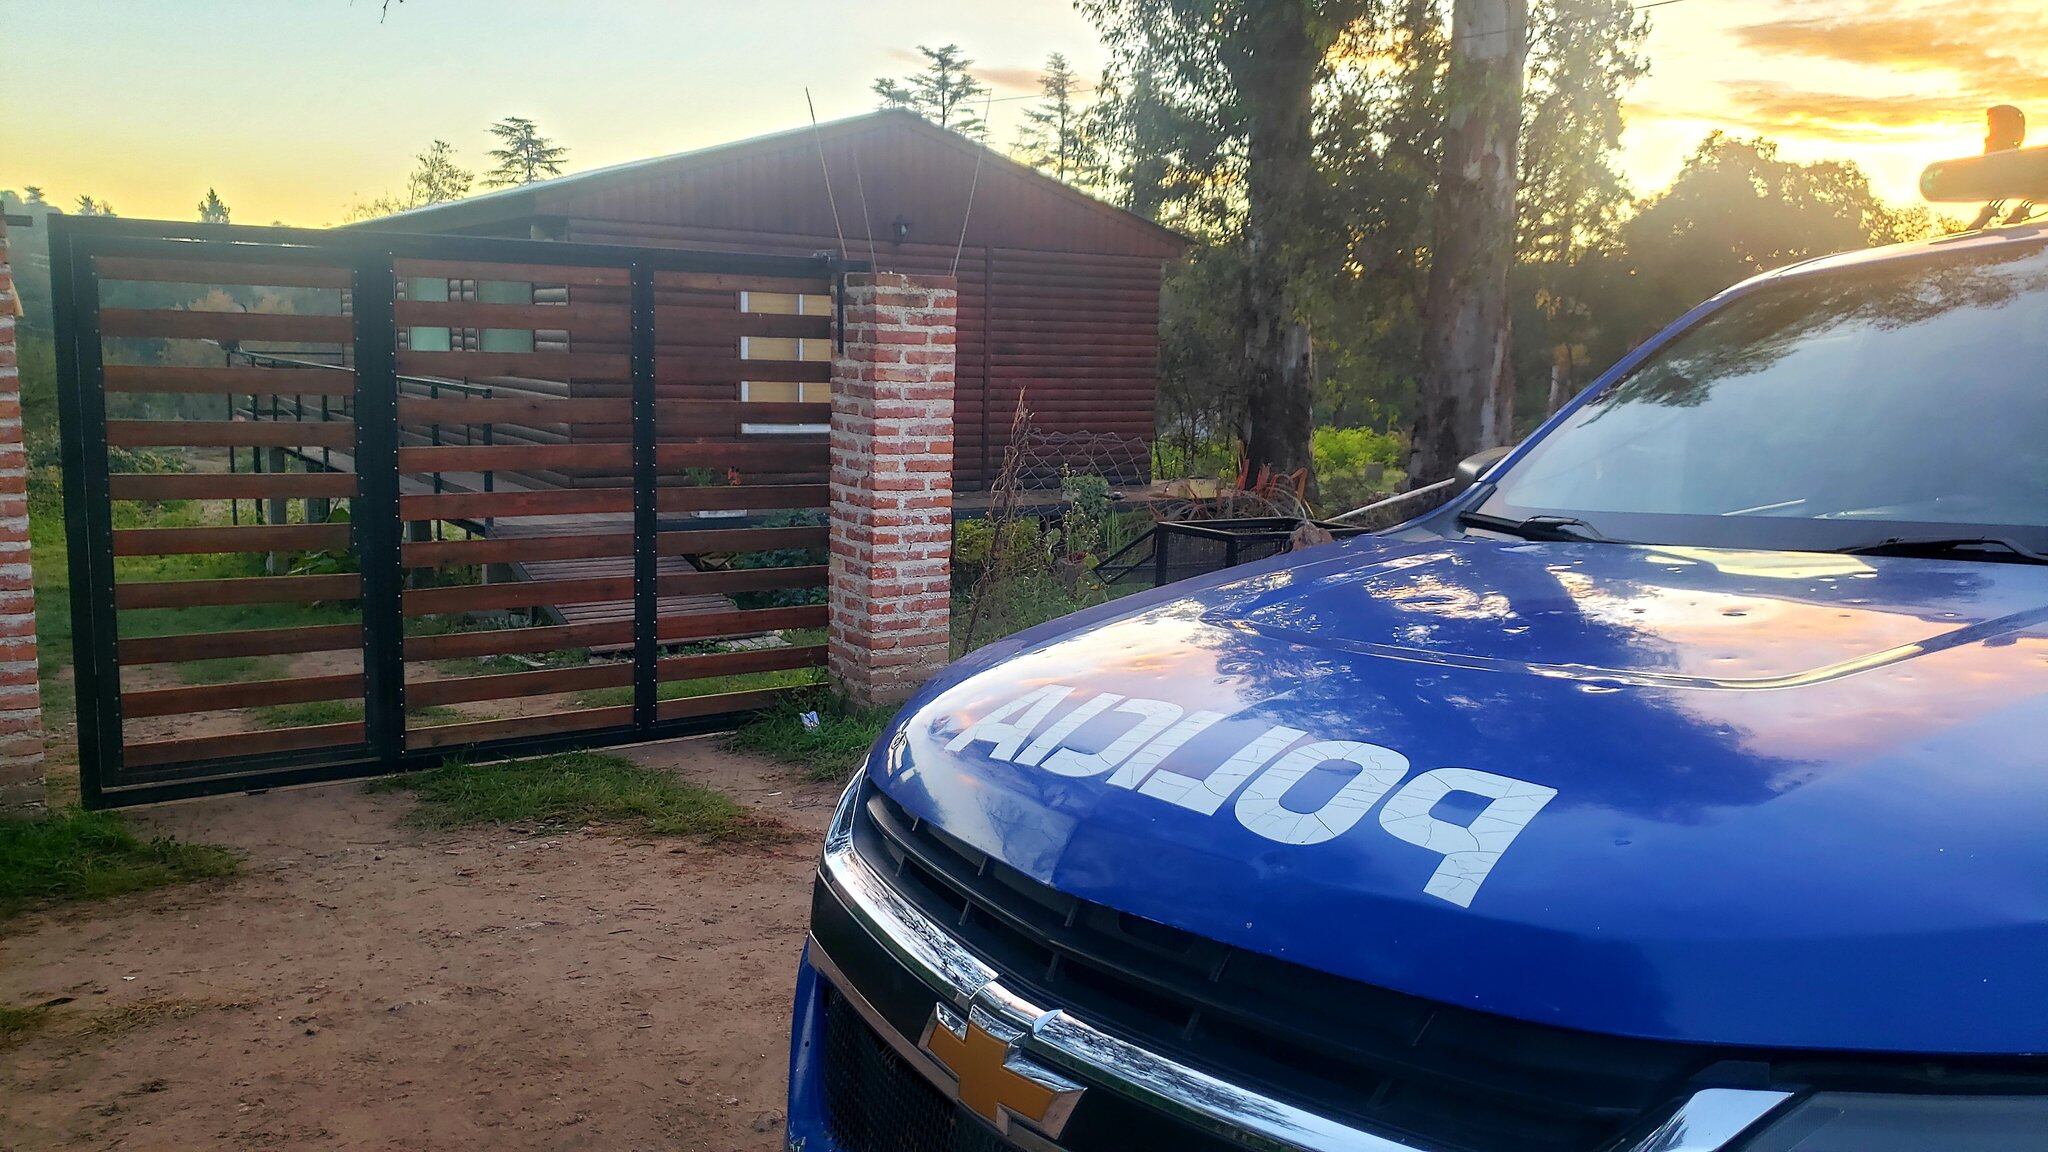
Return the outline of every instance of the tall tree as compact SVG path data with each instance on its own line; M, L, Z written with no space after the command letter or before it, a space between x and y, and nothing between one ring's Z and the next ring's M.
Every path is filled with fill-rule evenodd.
M1306 258L1315 244L1313 223L1325 188L1316 161L1316 89L1329 74L1331 49L1373 8L1370 0L1083 0L1082 7L1098 24L1113 48L1141 60L1168 91L1155 98L1168 107L1202 108L1220 131L1212 147L1221 152L1241 149L1242 205L1238 235L1243 255L1238 303L1245 399L1242 431L1248 466L1284 474L1312 470L1313 373L1310 342L1299 292ZM1229 173L1213 170L1203 175L1212 184Z
M1782 158L1776 144L1764 138L1739 139L1715 131L1701 142L1668 188L1646 199L1620 227L1617 251L1601 260L1588 294L1598 328L1592 351L1599 364L1609 363L1702 300L1733 284L1767 270L1827 254L1920 238L1940 230L1936 220L1923 209L1901 211L1882 202L1856 164L1836 161L1797 163Z
M978 139L985 135L987 125L973 103L990 90L972 75L973 60L964 57L956 44L947 44L935 49L921 44L916 47L927 63L923 70L900 80L880 78L873 82L871 90L882 99L882 106L906 108L938 125Z
M1063 182L1087 185L1096 183L1101 162L1088 115L1074 100L1080 90L1077 77L1063 54L1050 53L1040 80L1042 103L1024 113L1025 124L1019 138L1019 154L1025 162Z
M1626 0L1547 0L1535 9L1518 194L1518 241L1517 298L1522 308L1517 320L1519 377L1547 379L1542 412L1552 411L1578 386L1594 319L1586 297L1595 258L1612 250L1632 197L1616 163L1623 131L1622 100L1628 87L1648 70L1640 49L1649 21Z
M115 216L116 214L109 203L103 200L96 200L88 195L82 195L77 198L75 210L79 216Z
M500 141L501 147L489 151L488 155L498 164L483 177L486 187L532 183L546 176L560 175L568 150L551 139L541 136L534 121L518 117L508 117L490 127L490 132Z
M44 190L41 186L31 185L23 185L23 192L26 204L39 205L46 203Z
M1514 398L1508 280L1515 253L1516 195L1529 28L1526 0L1454 0L1447 87L1448 111L1435 201L1429 277L1424 301L1423 374L1408 470L1413 483L1426 484L1449 476L1459 461L1477 449L1507 443L1512 433Z
M416 167L408 178L407 207L417 207L461 198L470 192L475 174L455 163L453 147L443 140L435 139L426 150L416 156Z
M198 220L203 223L220 224L230 223L231 212L228 206L219 198L215 189L210 186L207 194L197 205Z

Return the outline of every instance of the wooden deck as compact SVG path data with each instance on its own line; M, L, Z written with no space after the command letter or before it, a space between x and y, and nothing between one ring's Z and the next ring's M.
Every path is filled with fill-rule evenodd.
M633 523L630 513L524 517L498 521L491 527L491 538L549 537L631 532ZM580 559L529 561L510 565L522 580L577 580L601 578L631 578L635 561L629 556ZM566 625L632 620L635 606L629 599L554 606L550 612ZM657 617L663 617L732 611L737 607L732 599L721 594L662 597L657 600ZM670 556L657 558L657 576L697 571L686 556ZM630 645L593 646L592 652L621 651Z

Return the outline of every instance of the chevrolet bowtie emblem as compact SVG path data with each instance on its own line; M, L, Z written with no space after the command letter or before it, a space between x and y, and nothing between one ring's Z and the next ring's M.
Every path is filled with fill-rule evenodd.
M1041 1066L1017 1050L1016 1042L1023 1032L975 1006L964 1018L948 1005L936 1005L918 1045L956 1078L958 1102L1005 1134L1012 1119L1021 1120L1048 1137L1058 1138L1085 1088Z

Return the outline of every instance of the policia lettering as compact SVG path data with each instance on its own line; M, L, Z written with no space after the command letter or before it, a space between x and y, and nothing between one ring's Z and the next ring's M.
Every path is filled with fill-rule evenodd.
M1508 845L1556 794L1556 789L1468 768L1436 768L1407 779L1411 763L1395 750L1351 739L1301 741L1309 734L1280 724L1269 727L1203 776L1187 776L1162 762L1225 715L1208 711L1186 712L1177 704L1101 692L1046 723L1073 688L1049 684L997 707L948 742L949 752L985 742L989 757L1079 779L1108 775L1107 783L1211 816L1235 795L1235 816L1250 831L1280 843L1313 846L1346 833L1384 799L1378 818L1383 831L1442 857L1424 889L1427 894L1467 908ZM1291 789L1317 767L1336 762L1357 770L1313 811L1298 811L1282 803ZM1454 823L1434 815L1435 805L1455 792L1486 799L1486 807L1467 823ZM1083 728L1098 720L1122 725L1122 731L1096 752L1082 752L1066 744Z

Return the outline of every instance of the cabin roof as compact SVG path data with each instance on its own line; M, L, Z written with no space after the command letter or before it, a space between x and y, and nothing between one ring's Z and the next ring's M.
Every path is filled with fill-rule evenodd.
M1132 248L1132 254L1174 256L1191 244L1188 237L1043 174L957 132L940 127L905 109L884 110L663 156L627 162L414 209L358 223L350 227L439 232L483 230L525 220L585 216L638 219L653 223L702 223L653 217L690 214L691 208L668 205L658 194L686 182L743 181L749 162L782 159L781 179L751 178L761 187L742 190L743 183L722 185L728 196L777 196L824 200L826 175L817 158L837 154L829 182L839 199L836 212L851 217L850 192L856 181L866 184L862 196L873 195L895 175L883 170L889 157L914 157L919 165L938 164L970 173L987 199L1008 201L1001 215L978 222L984 230L1019 232L1027 215L1038 231L1118 235L1117 248ZM791 187L788 177L798 154L809 156L809 187ZM967 240L1023 248L1040 247L1013 234ZM1083 251L1104 246L1084 240L1043 246ZM964 208L976 184L948 190ZM972 221L972 213L993 206L976 203L956 226ZM866 181L859 176L860 154L868 153ZM856 170L851 176L843 170L850 159ZM888 223L869 220L870 228Z

